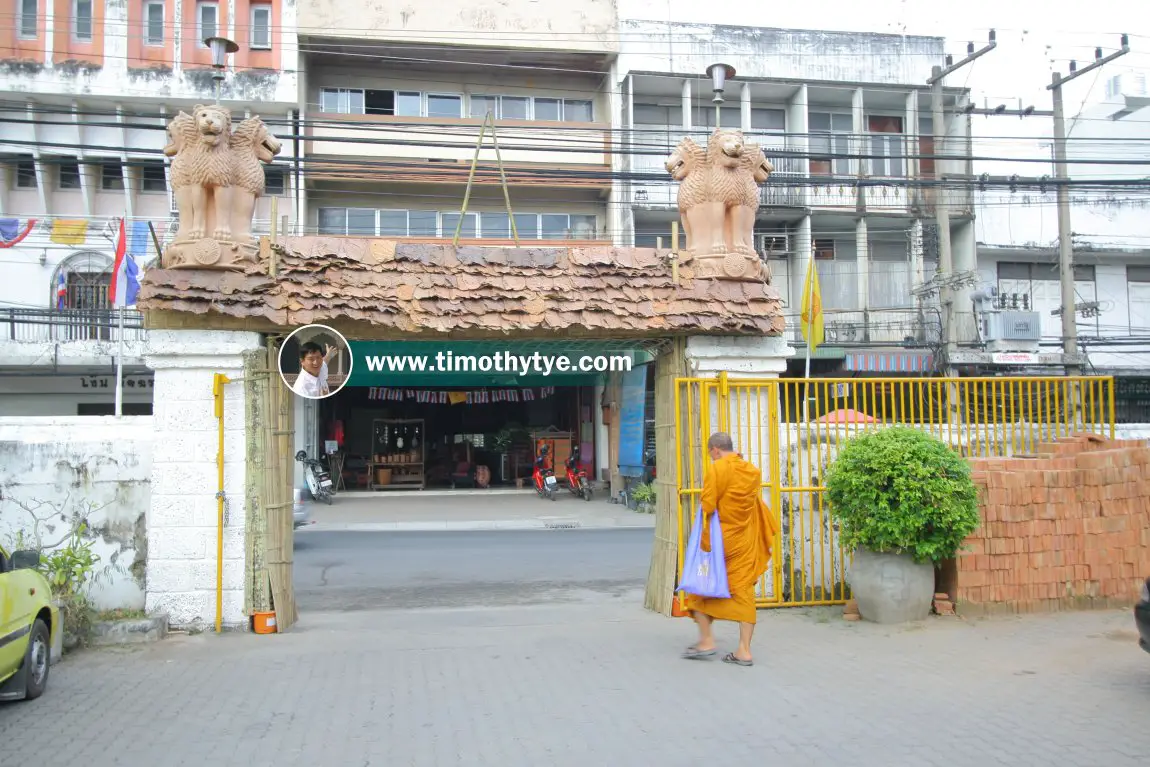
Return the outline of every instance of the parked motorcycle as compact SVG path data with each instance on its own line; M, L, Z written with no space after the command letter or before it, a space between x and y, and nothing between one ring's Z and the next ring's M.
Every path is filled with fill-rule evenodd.
M332 504L335 492L333 482L328 471L319 460L308 457L305 451L301 450L296 454L295 459L304 464L304 476L309 492L314 499L321 500L329 505Z
M580 448L576 445L565 463L568 482L568 488L572 494L583 498L588 502L592 499L593 491L585 469L581 466L580 453Z
M551 469L545 468L545 461L547 453L546 446L536 460L533 470L533 482L537 493L542 497L546 497L553 501L556 501L557 479Z

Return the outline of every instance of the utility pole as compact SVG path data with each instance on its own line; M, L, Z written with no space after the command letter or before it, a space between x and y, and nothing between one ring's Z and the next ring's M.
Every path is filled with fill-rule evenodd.
M1067 143L1062 88L1065 84L1129 52L1128 35L1122 34L1120 50L1103 58L1101 46L1095 49L1095 61L1083 69L1077 69L1076 62L1071 61L1069 66L1070 74L1065 78L1058 72L1052 72L1052 83L1046 87L1052 92L1054 127L1054 150L1059 240L1059 256L1063 358L1067 376L1080 376L1082 369L1077 342L1076 301L1069 194L1069 176L1067 164Z
M990 30L988 44L976 52L973 43L968 43L967 56L955 64L951 56L946 57L946 67L933 66L931 78L927 82L932 88L932 111L934 174L936 184L935 209L938 234L939 256L938 275L941 281L940 294L943 311L943 339L945 344L946 370L947 377L955 377L957 373L953 361L957 348L953 289L947 281L953 274L949 216L947 192L941 182L942 164L946 134L943 105L943 81L945 77L996 48L995 30Z

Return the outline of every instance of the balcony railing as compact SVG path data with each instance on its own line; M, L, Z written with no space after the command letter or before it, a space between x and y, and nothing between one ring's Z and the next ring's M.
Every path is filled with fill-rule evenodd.
M827 311L824 316L824 344L836 346L894 345L917 346L930 346L940 343L942 334L941 315L936 307L927 307L922 309L872 309ZM786 316L788 339L794 343L804 345L799 314L795 312Z
M119 310L101 309L75 309L55 310L47 308L24 308L0 307L0 339L27 343L67 341L120 341L120 321ZM143 341L146 335L141 312L125 308L122 323L124 341Z

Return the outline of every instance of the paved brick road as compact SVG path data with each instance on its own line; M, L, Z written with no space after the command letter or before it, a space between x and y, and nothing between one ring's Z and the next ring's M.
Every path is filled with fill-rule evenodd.
M32 703L0 704L0 740L4 764L99 767L352 765L380 767L457 765L542 766L841 765L984 767L1001 764L1109 767L1145 765L1150 759L1150 655L1137 648L1128 611L969 622L934 620L910 630L844 623L833 610L764 613L759 628L759 664L753 670L676 658L690 637L688 624L643 613L630 598L543 607L308 615L292 634L178 637L141 650L92 651L71 657L54 667L47 696Z

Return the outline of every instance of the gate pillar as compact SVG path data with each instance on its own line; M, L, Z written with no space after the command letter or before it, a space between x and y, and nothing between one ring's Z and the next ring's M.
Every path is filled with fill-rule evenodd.
M246 461L244 361L243 355L262 346L260 333L205 330L150 330L145 351L146 364L155 371L153 409L154 442L151 481L151 503L147 516L146 610L167 612L172 627L198 629L215 626L217 606L217 511L219 434L213 392L213 377L219 372L235 382L224 385L224 497L222 624L230 629L245 626L246 543L245 538L245 483Z

